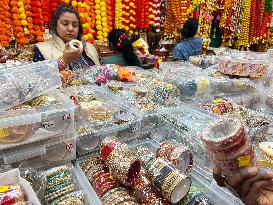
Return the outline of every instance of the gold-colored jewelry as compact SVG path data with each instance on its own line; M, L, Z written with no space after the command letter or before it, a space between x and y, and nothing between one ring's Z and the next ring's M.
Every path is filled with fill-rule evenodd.
M58 185L67 181L68 182L72 180L71 176L69 175L67 176L55 179L52 181L48 183L47 184L47 189L53 188L54 186Z
M68 186L53 193L49 194L45 196L46 201L52 201L52 200L57 198L63 195L74 191L75 190L75 186L72 184Z
M70 197L66 198L57 203L56 205L84 205L84 203L80 198L76 197Z
M171 197L171 193L172 195L173 191L180 182L185 179L185 178L181 176L179 177L170 185L169 189L167 189L166 195L169 200Z

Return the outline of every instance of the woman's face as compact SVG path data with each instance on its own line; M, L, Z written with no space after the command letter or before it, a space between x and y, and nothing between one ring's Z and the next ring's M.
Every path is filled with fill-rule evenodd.
M60 17L57 22L57 33L60 38L66 43L72 40L73 39L77 39L78 34L79 30L79 23L77 17L74 13L66 12L60 16Z

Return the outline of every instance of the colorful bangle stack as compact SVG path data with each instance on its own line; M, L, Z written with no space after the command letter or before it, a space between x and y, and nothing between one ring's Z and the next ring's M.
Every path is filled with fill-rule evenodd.
M148 163L146 167L148 174L149 177L152 183L157 189L161 191L161 193L169 202L173 203L177 203L184 197L185 197L188 192L190 188L191 182L190 178L189 178L178 170L173 165L166 161L160 158L157 158L152 160Z
M12 185L8 185L0 186L1 191L2 190L0 194L0 205L5 205L12 204L23 203L25 202L24 195L22 189L19 184L16 184Z
M162 143L159 147L156 152L156 157L158 157L169 161L177 167L181 172L185 173L190 171L193 165L193 157L192 152L182 145L175 144L171 143Z
M165 205L169 204L166 200L162 198L161 194L153 187L150 181L147 177L147 173L146 172L142 167L141 170L137 178L136 179L134 184L132 188L132 192L136 198L137 202L141 204L158 204Z
M114 177L116 177L123 185L128 186L132 186L134 182L135 179L139 173L141 165L140 161L135 158L130 152L126 145L121 143L117 139L113 138L105 138L102 142L100 152L101 159L105 161L105 163L110 170Z
M30 124L20 125L11 127L1 128L0 129L0 142L9 143L13 143L21 141L28 137L29 137L34 134L37 129L38 131L38 123L32 123ZM9 112L3 112L0 117L2 118L6 118L13 117L22 113L30 112L34 112L35 110L36 109L29 107L31 106L23 105L25 106L20 106L15 109L15 108L10 110Z
M237 170L241 167L254 165L254 155L252 146L249 140L244 128L238 120L230 119L224 121L220 121L217 123L207 127L202 134L201 139L204 144L206 149L212 158L215 165L222 168L225 174L229 174Z
M65 195L74 191L76 187L75 186L72 179L72 175L67 167L63 166L55 169L53 170L55 171L49 170L49 173L47 175L47 184L45 194L45 200L49 203L56 200Z
M209 108L213 113L221 115L232 112L233 111L233 107L231 103L231 102L226 99L216 99L215 101L214 99L214 104L210 105L205 105L202 107L209 107Z
M92 186L99 197L101 197L110 190L114 188L118 187L118 184L113 177L112 177L107 169L104 169L100 171L93 175L93 179Z
M106 193L102 198L103 204L107 205L111 204L112 205L126 204L127 205L136 205L138 204L134 202L134 198L130 196L129 192L126 189L122 188L115 188Z
M175 101L179 96L179 92L177 88L172 84L161 84L156 87L154 95L155 99L160 103L164 104L169 105L173 104Z

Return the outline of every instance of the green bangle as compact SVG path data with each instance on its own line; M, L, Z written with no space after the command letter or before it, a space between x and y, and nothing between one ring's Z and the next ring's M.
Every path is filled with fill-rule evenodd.
M49 194L54 193L72 184L71 181L69 181L58 185L46 190L46 194Z

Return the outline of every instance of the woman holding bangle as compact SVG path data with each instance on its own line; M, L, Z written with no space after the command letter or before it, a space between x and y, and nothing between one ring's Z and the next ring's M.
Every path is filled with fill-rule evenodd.
M99 65L99 59L98 54L94 46L87 42L83 41L81 37L82 33L82 26L80 22L80 18L78 12L72 8L66 5L60 4L57 8L52 18L51 27L50 31L52 35L52 39L48 41L36 44L34 52L33 60L34 62L54 59L58 60L58 65L60 70L68 68L72 70L83 68L89 66L95 65ZM72 40L77 40L82 42L82 46L80 43L78 47L73 47L68 43Z

